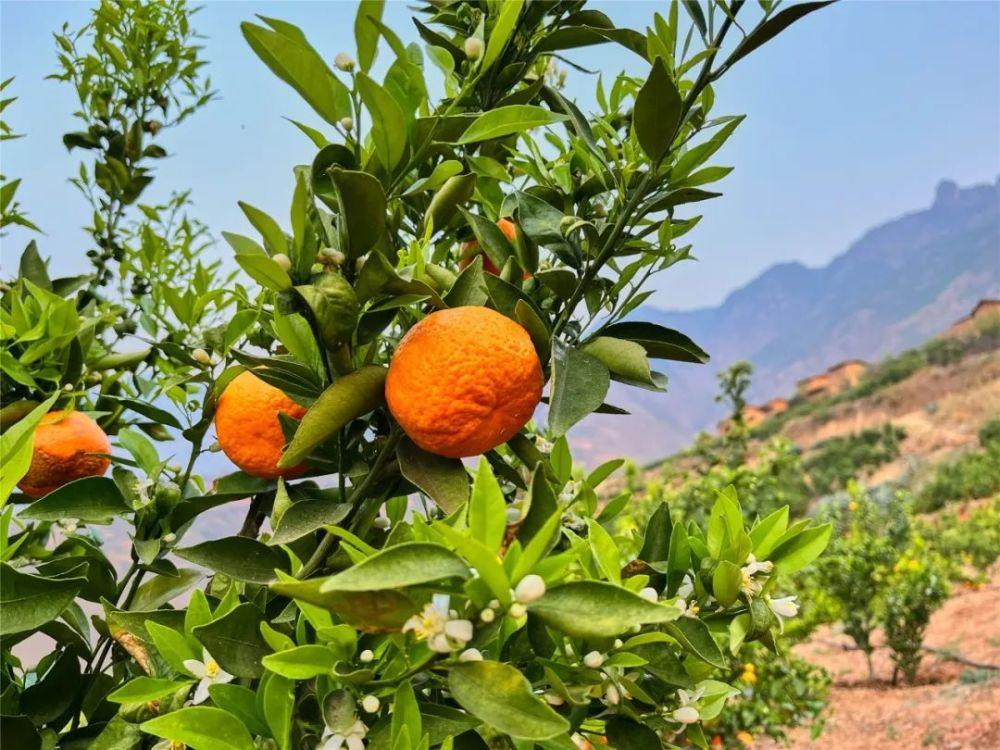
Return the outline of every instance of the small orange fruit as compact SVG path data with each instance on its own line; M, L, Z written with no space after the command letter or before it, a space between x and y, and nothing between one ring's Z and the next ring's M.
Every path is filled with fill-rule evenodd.
M485 252L479 249L479 241L472 240L461 245L460 252L459 268L464 270L477 256L482 255L484 271L495 276L500 276L500 270ZM516 234L516 227L509 219L501 218L495 223L511 243L515 242ZM525 278L531 276L525 273Z
M226 388L218 400L214 421L218 440L223 451L243 472L256 477L268 479L296 476L306 470L304 465L279 470L277 465L286 442L278 416L279 412L300 420L307 410L290 399L279 389L267 383L248 370L236 377Z
M488 307L466 306L433 312L409 330L399 345L391 362L386 383L386 396L390 411L413 442L425 450L445 457L467 457L487 452L513 437L532 416L542 394L543 376L540 362L527 332L517 323Z
M103 476L110 464L111 444L106 434L93 419L78 411L56 411L44 414L35 431L32 457L29 469L17 486L31 498L38 498L74 480L91 476Z

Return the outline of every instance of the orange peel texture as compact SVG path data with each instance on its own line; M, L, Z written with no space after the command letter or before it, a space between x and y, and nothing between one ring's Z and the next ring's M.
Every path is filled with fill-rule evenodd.
M78 411L55 411L43 415L35 431L32 457L29 469L18 485L22 492L32 498L39 498L70 482L84 477L104 475L110 464L111 445L108 436L92 418Z
M304 464L280 470L277 465L286 442L278 415L281 412L295 419L301 419L307 410L292 400L279 389L267 383L248 370L239 375L228 385L219 399L214 418L217 437L224 454L246 474L265 479L297 476L305 470Z
M542 368L528 333L517 323L489 308L469 306L435 311L413 327L402 339L390 364L386 384L386 396L390 411L413 442L426 451L448 457L466 457L485 453L513 437L532 416L541 398L543 383Z

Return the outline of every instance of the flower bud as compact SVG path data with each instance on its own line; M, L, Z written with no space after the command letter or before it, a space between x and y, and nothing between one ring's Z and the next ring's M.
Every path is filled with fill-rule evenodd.
M483 40L475 36L471 36L466 39L464 43L464 50L467 57L471 60L477 60L482 57L484 50L484 45Z
M585 655L583 661L585 666L592 669L598 669L604 664L604 655L597 651L591 651Z
M620 702L620 694L617 688L614 684L609 684L606 690L605 695L606 702L610 705L618 705Z
M546 585L544 579L540 576L535 574L531 574L524 577L517 585L515 589L515 600L523 604L529 604L541 598L546 593Z
M518 508L514 507L508 507L506 511L506 521L507 525L518 523L521 519L521 512Z
M672 715L675 720L683 724L690 724L698 722L700 717L698 710L692 706L682 706L674 711Z
M493 622L495 618L495 610L488 608L481 610L479 616L480 620L484 623L488 624Z
M211 357L205 349L197 348L192 353L192 358L198 363L205 366L211 365Z
M462 652L459 657L459 661L466 662L483 661L483 654L476 648L469 648Z
M381 530L386 530L390 528L391 524L390 519L383 517L378 517L373 521L373 525L377 528Z
M543 697L546 702L550 705L555 706L559 706L564 704L564 699L556 693L546 692Z
M355 66L355 61L346 52L340 52L335 56L334 61L335 67L344 72L351 72Z
M520 619L524 617L526 613L526 609L524 605L519 602L516 602L510 606L509 612L510 616L516 619Z
M366 649L361 652L359 656L359 660L363 663L368 663L374 660L374 655L373 651L369 649Z
M380 705L380 700L374 695L369 694L362 697L361 706L364 711L368 713L375 713L379 711Z
M177 538L175 533L171 532L162 537L162 542L165 544L173 544Z
M346 116L340 119L339 123L344 130L348 132L352 131L354 126L353 118L349 116Z
M288 255L281 253L273 255L272 259L286 272L290 271L292 267L292 262Z
M654 588L650 587L647 587L640 590L638 594L641 598L654 603L658 602L659 598L658 592Z

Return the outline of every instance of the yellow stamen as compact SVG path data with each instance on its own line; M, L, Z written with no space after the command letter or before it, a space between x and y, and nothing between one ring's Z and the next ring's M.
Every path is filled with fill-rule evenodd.
M211 659L205 664L206 675L210 678L214 678L219 674L220 668L218 664L215 660Z

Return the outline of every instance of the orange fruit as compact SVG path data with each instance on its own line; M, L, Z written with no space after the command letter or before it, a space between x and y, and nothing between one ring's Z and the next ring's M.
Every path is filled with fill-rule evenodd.
M488 307L467 306L436 311L415 325L402 339L391 361L386 382L386 396L390 411L413 442L426 451L448 457L467 457L487 452L513 437L531 417L541 397L543 384L542 368L528 333L517 323Z
M32 458L28 472L17 485L28 496L38 498L74 480L91 476L102 476L111 464L107 455L112 451L109 438L93 419L78 411L55 411L46 414L42 417L35 431Z
M279 389L267 383L249 371L244 371L229 384L219 398L214 418L217 437L223 452L245 473L260 478L271 479L300 475L305 469L304 465L282 469L277 466L286 442L278 416L279 412L300 420L307 410L292 400Z
M482 256L484 271L495 276L500 276L500 270L485 252L480 251L478 241L472 240L461 245L460 251L459 270L466 268L478 255ZM501 218L495 223L511 243L515 243L516 233L516 227L509 219ZM530 278L530 274L524 273L524 279Z

